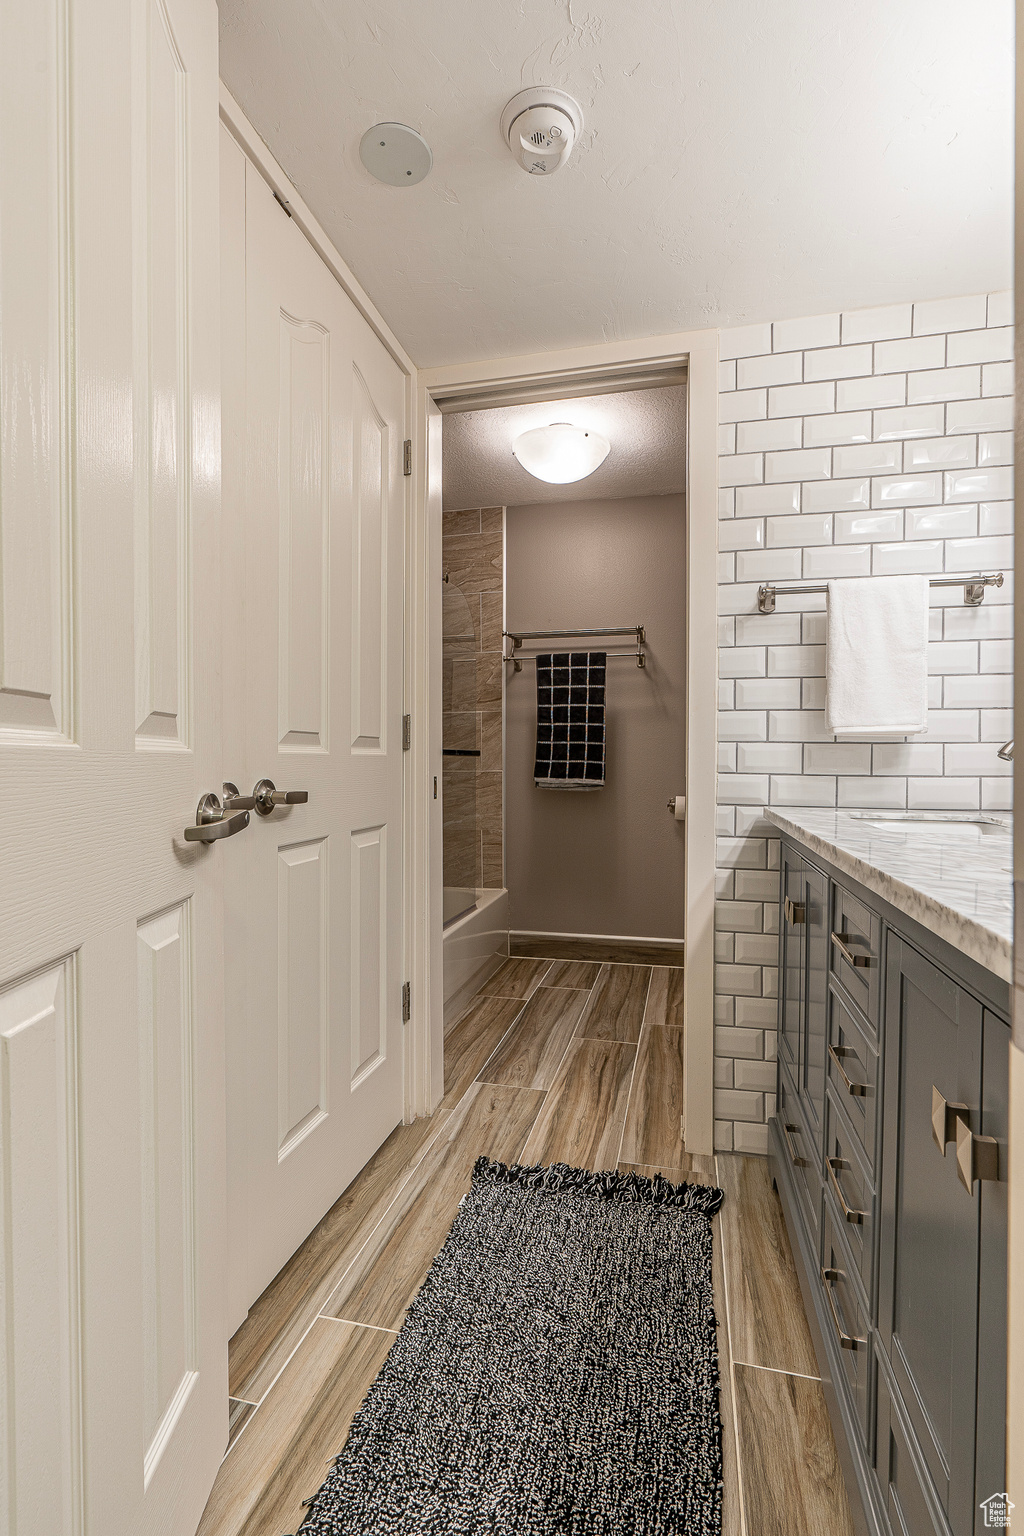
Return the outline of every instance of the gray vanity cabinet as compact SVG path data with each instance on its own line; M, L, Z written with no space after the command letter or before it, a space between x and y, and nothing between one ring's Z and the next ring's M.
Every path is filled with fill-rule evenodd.
M781 887L783 895L780 917L780 969L779 1056L790 1075L791 1086L804 1120L806 1138L818 1162L822 1144L827 1021L828 977L828 881L824 872L788 845L783 856ZM798 1129L789 1135L801 1135Z
M780 1048L778 1112L770 1137L775 1170L858 1528L871 1536L977 1536L984 1529L980 1501L1003 1488L1005 1414L1006 1146L1008 1059L1008 986L849 879L784 838L780 955Z
M878 1343L893 1377L939 1501L956 1536L973 1532L980 1184L968 1192L958 1175L956 1151L957 1119L969 1116L977 1131L981 1099L983 1008L978 1001L913 947L893 934L887 947L885 1093L893 1108L884 1125ZM942 1096L937 1110L932 1109L934 1094Z

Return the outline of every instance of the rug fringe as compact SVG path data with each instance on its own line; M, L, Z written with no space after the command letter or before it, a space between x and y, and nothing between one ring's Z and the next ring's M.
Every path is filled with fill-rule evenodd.
M634 1172L626 1173L613 1170L594 1172L564 1164L526 1166L502 1163L481 1155L474 1166L473 1183L519 1184L538 1192L561 1193L567 1192L632 1203L666 1206L712 1215L720 1209L724 1196L723 1190L716 1187L689 1183L673 1184L660 1174L648 1178Z

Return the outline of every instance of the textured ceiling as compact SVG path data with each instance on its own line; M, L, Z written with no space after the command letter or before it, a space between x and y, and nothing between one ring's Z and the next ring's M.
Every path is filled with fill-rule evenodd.
M428 366L594 342L1009 287L1011 257L1013 0L619 0L599 5L580 0L341 0L220 0L222 76L417 363ZM499 112L515 91L532 84L558 86L578 97L586 117L582 138L568 166L551 178L531 178L518 168L498 135ZM398 190L373 181L357 157L363 130L382 120L401 120L423 133L434 151L433 171L419 186Z
M551 404L525 404L443 416L443 504L446 511L475 507L661 495L683 492L685 488L685 390L681 385L557 401ZM511 442L519 433L560 420L602 433L612 445L604 463L587 479L563 485L548 484L531 476L512 456Z

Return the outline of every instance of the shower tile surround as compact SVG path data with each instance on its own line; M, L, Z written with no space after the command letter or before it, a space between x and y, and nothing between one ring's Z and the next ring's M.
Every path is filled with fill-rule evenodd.
M443 757L444 884L448 886L499 888L503 886L503 803L502 640L504 593L504 507L443 512L442 535L442 565L449 578L444 587L442 733L443 747L481 751L480 757Z
M998 760L995 749L1012 735L1012 298L1001 292L725 329L720 336L719 547L719 743L715 1035L715 1139L717 1148L765 1153L775 1085L779 841L762 807L1009 809L1012 766ZM836 741L824 727L825 596L779 597L775 615L757 613L757 586L764 581L821 581L832 577L906 573L947 574L985 570L1006 572L1003 589L988 589L981 608L965 607L961 588L931 590L928 731L903 741Z

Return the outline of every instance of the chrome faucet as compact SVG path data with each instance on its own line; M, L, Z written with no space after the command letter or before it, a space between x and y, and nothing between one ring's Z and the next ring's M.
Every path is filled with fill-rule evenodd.
M1001 759L1008 761L1013 761L1014 745L1014 739L1012 738L997 750L997 756Z

